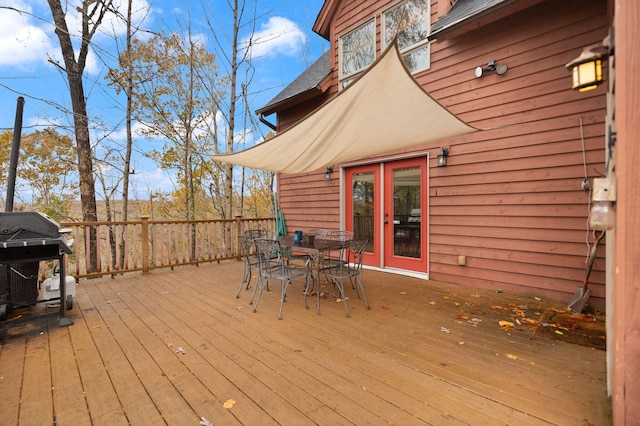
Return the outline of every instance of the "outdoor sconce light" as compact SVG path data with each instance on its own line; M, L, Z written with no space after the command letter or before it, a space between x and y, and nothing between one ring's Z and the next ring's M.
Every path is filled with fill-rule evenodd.
M441 151L438 155L438 167L445 167L447 164L447 158L449 154L449 150L448 149L443 147Z
M565 65L572 73L572 89L583 92L595 89L599 84L603 83L602 61L608 58L611 53L611 48L610 37L609 35L600 42L584 48L580 56Z
M502 75L506 73L509 67L505 64L497 64L497 60L491 60L484 68L480 66L476 67L474 72L476 78L482 77L485 73L496 72L497 75Z
M326 168L324 174L324 180L326 181L330 181L331 179L331 175L333 172L333 167L330 166Z

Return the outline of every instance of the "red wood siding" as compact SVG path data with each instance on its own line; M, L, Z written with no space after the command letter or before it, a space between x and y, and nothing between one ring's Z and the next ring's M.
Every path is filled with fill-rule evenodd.
M584 278L585 268L589 194L581 189L584 172L580 119L583 125L586 166L589 180L604 173L605 87L586 93L570 91L570 76L564 65L577 56L585 46L600 41L607 33L606 2L598 0L572 0L559 2L550 0L464 34L436 41L432 45L431 68L415 77L431 95L470 124L486 130L421 147L430 151L430 278L482 288L494 288L568 301ZM338 167L331 182L325 182L320 174L279 177L280 208L285 212L289 231L322 226L330 229L339 228L339 206ZM379 48L380 14L395 1L354 1L341 1L331 24L331 39L333 75L331 93L337 92L337 41L340 35L375 15ZM591 304L604 309L604 246L602 246L590 278ZM509 66L508 73L501 77L490 73L479 79L474 78L473 69L494 59ZM437 154L442 146L450 148L449 165L443 168L436 167ZM279 123L293 123L296 116L286 111ZM457 266L457 255L467 255L467 266ZM432 20L440 10L437 0L432 0Z
M638 219L640 208L640 194L638 190L640 147L638 136L640 132L640 82L636 73L640 65L640 52L638 48L640 37L640 4L635 0L617 0L615 20L616 56L615 61L616 77L615 104L617 137L615 162L618 181L617 222L614 237L614 265L615 282L613 297L612 333L606 335L611 344L612 394L614 425L640 424L640 329L640 316L637 311L640 304L640 226Z

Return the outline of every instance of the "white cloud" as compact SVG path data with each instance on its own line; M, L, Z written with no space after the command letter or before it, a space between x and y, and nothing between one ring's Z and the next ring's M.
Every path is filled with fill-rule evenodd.
M50 11L46 5L39 3L40 8L36 11L32 6L33 2L17 0L12 3L12 9L0 8L0 67L17 67L22 70L29 69L46 63L50 57L59 63L62 63L58 39L54 32ZM114 5L118 8L120 16L111 13L107 14L94 38L93 43L97 46L113 45L116 37L122 36L126 30L126 25L121 16L126 16L127 1L123 0L116 0ZM81 31L81 17L74 5L70 4L67 8L67 23L76 52L78 51ZM132 17L135 27L150 22L150 6L146 0L134 0ZM95 74L101 71L101 62L94 52L90 52L87 59L86 71L90 74Z
M22 69L30 68L39 63L45 62L48 54L56 47L52 45L51 40L45 30L37 25L35 20L32 16L33 10L29 5L18 1L11 6L16 10L0 9L0 44L0 66L18 67Z
M284 17L275 16L270 18L266 23L262 24L260 30L255 32L251 38L247 37L243 40L241 45L249 48L251 58L256 59L268 55L274 55L281 54L287 56L294 56L299 52L307 40L306 35L297 24Z

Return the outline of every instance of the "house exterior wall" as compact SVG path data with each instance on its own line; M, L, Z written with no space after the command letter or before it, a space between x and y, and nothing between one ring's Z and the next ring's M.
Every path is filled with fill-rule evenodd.
M585 261L592 239L587 230L589 195L581 186L586 172L590 181L604 173L606 88L601 87L592 92L580 93L570 90L570 76L564 65L579 55L583 47L601 41L607 33L606 1L600 0L572 0L559 2L548 0L482 26L432 42L431 69L415 75L418 82L438 101L469 124L486 130L420 147L415 151L428 151L430 159L430 220L429 238L430 278L474 287L495 289L568 301L585 276ZM322 176L323 170L305 175L278 175L279 206L285 214L289 231L319 227L337 230L340 226L339 165L334 165L333 180L326 182ZM338 1L330 26L332 80L329 95L337 92L338 37L375 15L380 49L380 14L396 1ZM589 280L590 304L603 310L605 296L604 247L601 247ZM503 77L491 73L476 79L473 69L494 59L510 67ZM278 124L292 124L308 112L298 106L290 111L279 111ZM432 24L449 8L449 0L433 0L431 4ZM436 168L437 154L442 146L450 149L447 167ZM467 266L457 266L457 255L467 255Z

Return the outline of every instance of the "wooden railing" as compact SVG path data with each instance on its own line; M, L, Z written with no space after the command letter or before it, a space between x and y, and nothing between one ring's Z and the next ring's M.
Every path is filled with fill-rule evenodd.
M145 274L156 268L168 268L240 258L237 236L249 229L266 229L270 235L275 235L275 218L248 219L240 217L227 220L197 220L193 221L175 220L149 220L146 216L136 221L104 222L74 222L60 223L61 227L69 229L73 242L73 252L69 257L68 275L73 275L76 279L140 271ZM97 242L96 246L97 264L95 268L91 268L88 252L90 232L93 228L96 233Z

